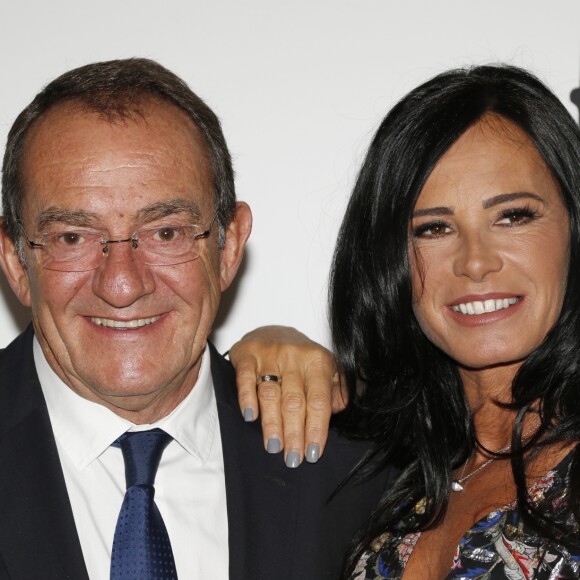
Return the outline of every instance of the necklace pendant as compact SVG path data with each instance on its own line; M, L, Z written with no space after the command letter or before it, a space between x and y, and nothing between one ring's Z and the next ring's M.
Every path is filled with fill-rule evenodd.
M451 486L452 491L456 492L460 492L464 490L464 488L457 480L453 480L455 481L452 481Z

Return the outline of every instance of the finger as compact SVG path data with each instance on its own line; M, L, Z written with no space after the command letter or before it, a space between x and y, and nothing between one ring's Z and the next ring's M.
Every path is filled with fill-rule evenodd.
M268 453L280 453L284 447L284 443L281 410L281 387L279 383L272 381L259 382L257 389L258 398L262 419L262 428L264 440L264 445Z
M236 380L238 388L238 401L245 421L254 421L259 415L259 408L256 384L256 378L257 374L256 367L256 360L252 357L246 357L242 361L237 363L236 370Z
M310 463L316 463L323 454L327 439L330 419L332 412L332 396L331 392L332 386L328 384L328 380L326 375L318 376L308 379L306 396L305 455L306 461Z
M344 410L347 406L349 398L348 389L346 383L346 379L337 373L336 372L333 378L332 401L332 413L335 414Z
M289 372L284 375L282 384L281 401L281 408L283 425L285 457L286 465L293 468L298 466L302 462L304 455L304 433L306 413L306 396L304 390L304 381L301 373Z

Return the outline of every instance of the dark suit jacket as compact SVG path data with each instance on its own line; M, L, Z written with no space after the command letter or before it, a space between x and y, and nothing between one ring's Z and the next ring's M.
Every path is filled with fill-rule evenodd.
M293 470L285 467L282 456L270 456L264 451L259 424L244 424L237 403L233 369L211 346L212 374L216 392L225 466L229 536L230 580L315 580L337 577L342 557L352 535L365 520L386 484L389 473L358 486L348 486L328 503L329 496L364 451L363 446L347 441L332 431L324 456L317 465L303 465ZM0 580L83 580L88 578L48 414L34 365L32 351L33 331L29 328L4 350L0 351Z

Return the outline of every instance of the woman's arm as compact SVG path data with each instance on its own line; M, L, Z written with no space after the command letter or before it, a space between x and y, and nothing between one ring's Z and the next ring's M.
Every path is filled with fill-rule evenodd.
M247 421L255 420L261 412L265 448L273 454L284 449L286 464L290 467L297 467L304 458L309 462L316 462L323 453L331 414L345 409L347 395L341 384L332 353L293 328L278 326L265 326L257 329L247 334L230 349L230 358L236 370L240 408ZM264 375L274 375L281 378L281 384L271 381L259 382Z

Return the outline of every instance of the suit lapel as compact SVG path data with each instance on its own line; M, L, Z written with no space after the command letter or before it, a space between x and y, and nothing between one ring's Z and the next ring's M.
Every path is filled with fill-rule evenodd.
M29 328L3 352L0 358L0 471L0 558L11 578L75 579L79 580L88 578L49 418L36 373L32 353L32 332Z
M221 357L210 344L212 359L212 376L216 394L225 468L229 536L230 580L258 580L269 578L288 578L286 562L293 556L298 506L298 489L302 471L285 468L282 456L271 456L264 451L259 423L246 424L243 420L237 403L234 372L230 364Z

